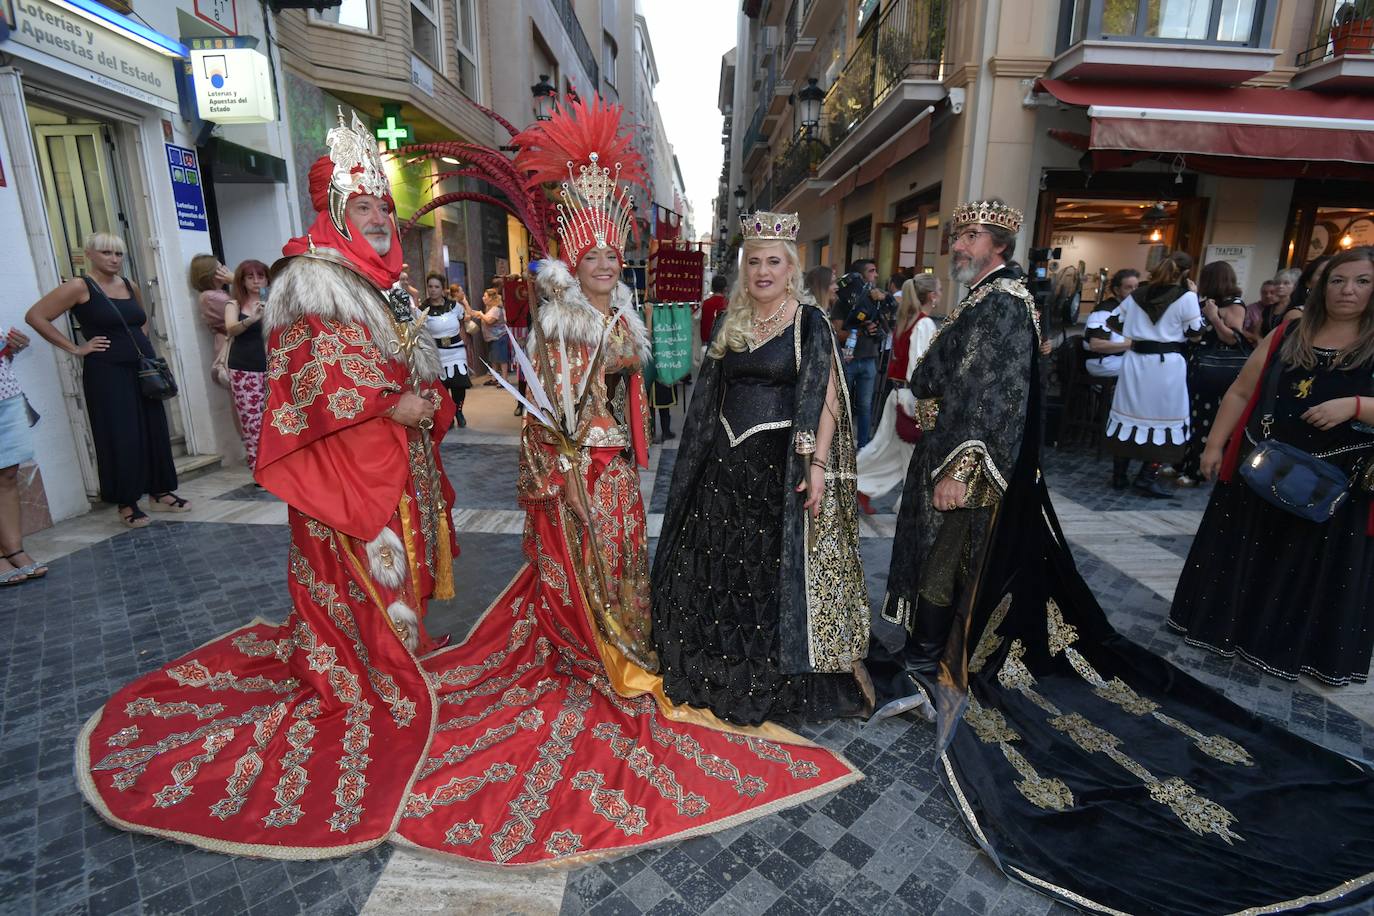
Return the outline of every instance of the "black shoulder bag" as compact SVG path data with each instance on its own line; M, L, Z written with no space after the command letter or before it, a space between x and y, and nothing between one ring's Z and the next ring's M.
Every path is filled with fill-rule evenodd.
M1262 399L1258 406L1261 418L1262 438L1238 469L1242 479L1261 499L1296 516L1317 523L1328 521L1349 497L1350 479L1341 468L1298 447L1275 440L1270 435L1282 367L1276 350L1267 371Z
M119 319L139 355L138 379L142 396L152 400L168 400L178 395L178 388L167 361L162 357L144 354L120 310L90 277L85 277L89 289L94 293L99 294L115 313ZM138 298L133 286L124 280L137 302Z

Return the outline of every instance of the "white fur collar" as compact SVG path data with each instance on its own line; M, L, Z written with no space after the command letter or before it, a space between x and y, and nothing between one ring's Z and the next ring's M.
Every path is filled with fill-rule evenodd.
M386 305L372 284L348 268L331 260L340 256L331 249L319 249L326 257L299 256L291 258L274 272L264 322L267 331L288 326L301 317L310 315L365 327L374 342L390 359L396 343L395 329ZM426 330L421 334L417 350L417 367L422 380L429 381L439 378L439 362L432 336Z
M535 279L540 302L538 317L538 332L547 339L556 340L561 332L565 340L595 345L600 342L606 326L604 316L587 298L566 264L557 258L542 261ZM611 306L612 312L623 309L624 319L641 360L649 359L651 348L647 330L635 307L633 294L628 286L620 282L612 293Z

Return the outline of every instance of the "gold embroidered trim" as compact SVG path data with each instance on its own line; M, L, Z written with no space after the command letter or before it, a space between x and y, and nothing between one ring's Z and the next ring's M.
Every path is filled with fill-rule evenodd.
M940 406L940 398L916 399L914 408L913 417L918 427L927 433L935 429Z
M1003 638L995 632L1004 621L1012 602L1012 594L1006 593L990 616L969 663L969 671L975 673L980 672L990 657L1003 643Z
M794 435L794 449L798 454L807 455L814 454L817 449L817 440L814 432L807 430L797 430Z
M755 433L768 430L787 428L792 426L793 420L773 421L756 425L748 429L737 437L723 413L720 417L720 421L726 432L729 443L732 448L737 446ZM814 453L815 447L813 440L812 450Z
M1249 752L1235 741L1220 735L1205 735L1190 726L1159 711L1159 704L1141 696L1118 677L1107 682L1072 645L1079 638L1076 628L1064 621L1062 611L1052 597L1046 603L1046 618L1051 656L1063 653L1079 676L1094 687L1094 694L1134 715L1150 715L1161 723L1178 731L1188 737L1200 751L1224 763L1253 766L1253 759Z

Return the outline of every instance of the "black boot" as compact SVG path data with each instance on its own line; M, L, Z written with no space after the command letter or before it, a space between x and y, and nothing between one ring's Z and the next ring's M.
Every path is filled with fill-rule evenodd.
M1172 497L1171 491L1158 480L1161 464L1148 462L1143 464L1139 473L1133 483L1133 488L1142 495L1155 499L1163 499Z
M1129 459L1117 457L1113 459L1113 469L1111 481L1112 488L1116 490L1125 490L1131 485L1128 477Z
M939 662L944 655L954 614L954 607L938 605L920 598L913 613L912 630L906 646L907 668L932 683L936 680Z

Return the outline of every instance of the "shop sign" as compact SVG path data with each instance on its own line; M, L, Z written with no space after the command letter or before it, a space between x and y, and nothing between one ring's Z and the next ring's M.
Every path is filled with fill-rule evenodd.
M1203 263L1205 264L1220 260L1230 263L1236 275L1238 286L1243 290L1247 289L1248 276L1255 246L1251 245L1213 245L1206 248Z
M237 21L236 0L195 0L194 5L195 15L202 20L215 26L230 35L238 34Z
M179 229L208 232L208 218L195 150L165 143L177 215Z
M410 64L411 68L410 77L412 85L431 97L435 94L434 83L434 71L416 56L412 54Z
M46 0L8 0L4 9L11 28L11 41L16 55L44 63L51 59L75 67L78 73L97 85L163 108L177 109L177 92L173 59L88 18Z
M203 120L223 124L265 123L277 120L270 68L266 56L254 49L226 47L211 49L196 49L191 51L192 75L199 117Z

